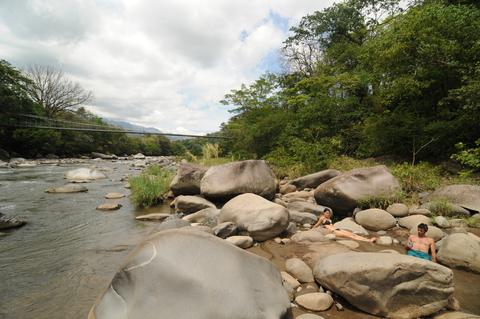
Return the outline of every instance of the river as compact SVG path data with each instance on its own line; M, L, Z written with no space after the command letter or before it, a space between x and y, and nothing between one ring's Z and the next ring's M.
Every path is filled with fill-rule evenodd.
M120 180L123 175L134 173L127 162L92 161L87 164L80 164L61 166L39 166L28 168L0 168L0 212L10 216L18 216L29 222L22 228L6 231L6 235L0 237L0 319L46 318L55 319L67 319L86 318L90 308L106 287L130 250L155 227L155 223L135 221L134 216L143 213L134 208L127 197L116 200L124 206L119 210L111 212L101 212L94 209L100 204L106 201L103 197L109 192L118 192L129 193ZM48 194L44 191L51 187L65 184L64 173L68 170L96 164L109 178L86 183L89 192L73 194ZM168 205L156 209L162 211L169 211Z

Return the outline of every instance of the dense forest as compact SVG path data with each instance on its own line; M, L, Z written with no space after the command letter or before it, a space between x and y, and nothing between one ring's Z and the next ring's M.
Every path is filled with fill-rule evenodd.
M222 103L233 107L233 116L221 129L222 134L233 138L222 143L223 151L241 158L262 158L281 168L301 164L301 172L310 172L327 167L330 161L341 154L357 158L382 157L413 163L420 161L436 162L453 158L474 168L480 168L480 34L480 3L475 0L429 0L409 2L390 0L347 0L302 18L298 26L292 28L290 37L284 42L285 71L280 74L265 74L250 85L244 85L226 95Z

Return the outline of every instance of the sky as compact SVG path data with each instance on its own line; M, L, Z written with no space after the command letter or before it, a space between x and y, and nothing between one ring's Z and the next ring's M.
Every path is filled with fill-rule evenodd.
M48 0L0 0L0 59L4 59L22 70L32 64L49 65L61 68L69 78L79 83L84 88L93 92L95 99L85 107L100 116L159 129L164 132L186 134L203 134L217 131L222 122L226 122L231 115L228 107L218 103L230 90L239 88L242 83L249 84L266 72L282 72L280 49L284 40L288 37L290 28L298 24L302 16L324 8L332 4L331 0Z

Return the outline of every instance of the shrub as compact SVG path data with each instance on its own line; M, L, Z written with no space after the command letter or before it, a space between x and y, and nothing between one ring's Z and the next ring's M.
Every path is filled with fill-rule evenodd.
M163 202L165 194L168 190L174 175L171 171L163 169L157 165L150 165L138 176L132 177L128 180L131 186L132 194L131 198L137 207L149 207Z
M480 228L480 218L473 216L466 219L467 224L469 227L473 227Z
M338 156L330 163L329 168L334 169L336 169L342 171L348 171L357 168L366 167L370 167L375 166L380 164L375 161L376 160L370 159L362 159L364 160L357 159L347 156Z
M451 204L448 200L444 199L439 199L434 201L430 202L429 209L433 215L440 216L453 217L454 215L454 210Z
M219 157L219 145L217 144L206 143L206 144L202 146L202 153L203 159L207 160L210 159L214 159Z
M364 209L374 208L385 209L390 205L396 203L403 202L405 199L405 194L401 191L399 191L394 194L390 195L371 196L357 201L357 207L363 210Z
M408 194L419 192L429 191L434 189L441 185L442 181L441 172L441 168L428 163L421 162L413 166L409 163L395 164L390 167L392 173L399 181L404 192Z

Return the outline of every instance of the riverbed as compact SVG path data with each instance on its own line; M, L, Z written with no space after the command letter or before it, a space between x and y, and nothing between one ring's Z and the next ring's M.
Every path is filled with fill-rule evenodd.
M123 175L138 174L139 170L131 167L129 161L87 161L89 163L57 166L39 166L24 168L0 168L0 212L10 216L16 216L26 220L27 224L21 228L5 231L6 235L0 237L0 319L30 318L43 319L86 318L90 308L106 287L130 250L157 225L153 223L136 221L134 216L143 213L135 208L127 197L115 200L123 206L120 210L109 212L102 212L95 209L99 204L106 202L104 196L110 192L130 193L121 180ZM88 188L88 192L72 194L48 194L44 192L48 188L65 184L64 175L66 171L80 167L89 167L94 165L106 174L108 178L83 184ZM158 211L171 211L167 205L156 209Z

